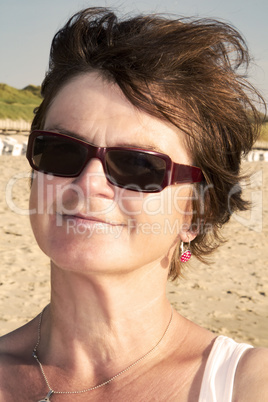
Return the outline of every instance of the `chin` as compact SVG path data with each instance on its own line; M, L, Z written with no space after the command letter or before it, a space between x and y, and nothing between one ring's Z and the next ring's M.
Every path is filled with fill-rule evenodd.
M110 247L106 242L102 244L91 244L83 245L79 242L78 246L74 243L67 245L59 244L58 247L54 247L43 251L51 259L52 265L65 271L78 272L85 274L88 273L108 273L115 272L115 267L120 267L120 264L122 253L114 247ZM124 261L121 266L125 267Z

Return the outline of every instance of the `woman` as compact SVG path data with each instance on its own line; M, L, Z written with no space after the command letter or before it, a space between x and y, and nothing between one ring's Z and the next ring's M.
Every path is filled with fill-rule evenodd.
M51 303L31 322L1 339L1 401L154 401L263 401L268 399L268 354L266 349L255 349L223 337L219 337L187 320L172 309L165 295L166 280L179 276L183 262L188 260L191 253L201 259L219 245L218 228L227 221L233 211L245 209L246 205L238 188L241 155L249 151L257 135L258 113L248 93L256 94L236 71L248 58L246 47L240 35L231 27L215 21L170 20L157 16L141 16L119 22L110 10L93 8L77 13L56 35L52 44L49 69L42 86L43 102L36 112L28 145L27 156L33 171L30 201L31 223L38 245L51 260Z

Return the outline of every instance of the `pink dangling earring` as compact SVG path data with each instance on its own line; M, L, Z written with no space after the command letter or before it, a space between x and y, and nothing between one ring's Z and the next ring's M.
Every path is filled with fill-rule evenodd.
M181 242L180 249L181 247L181 254L180 261L184 263L185 262L189 261L189 258L190 260L192 253L191 255L190 246L190 242L189 240L188 247L184 252L184 242Z

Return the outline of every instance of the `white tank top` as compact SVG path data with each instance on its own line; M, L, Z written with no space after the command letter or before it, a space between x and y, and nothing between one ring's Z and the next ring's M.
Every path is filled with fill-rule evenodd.
M252 348L250 345L236 342L230 338L223 336L219 336L215 340L206 365L201 387L201 389L198 402L232 402L234 379L237 366L242 355L247 349Z

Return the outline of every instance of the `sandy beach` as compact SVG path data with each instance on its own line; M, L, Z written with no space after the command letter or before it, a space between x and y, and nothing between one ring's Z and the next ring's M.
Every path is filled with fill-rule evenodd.
M253 201L254 207L251 211L233 216L230 222L223 229L223 234L228 241L216 251L212 258L213 264L208 266L194 260L185 271L185 277L177 282L168 284L167 294L174 307L183 315L218 334L223 334L255 346L268 346L268 217L268 162L263 162L244 163L244 168L253 172L246 191L248 198ZM29 166L24 156L15 157L4 155L0 157L1 172L0 183L1 198L0 203L0 233L1 241L0 250L1 266L0 289L0 336L22 325L39 313L42 308L49 302L49 260L39 249L31 232L27 211L29 192Z

